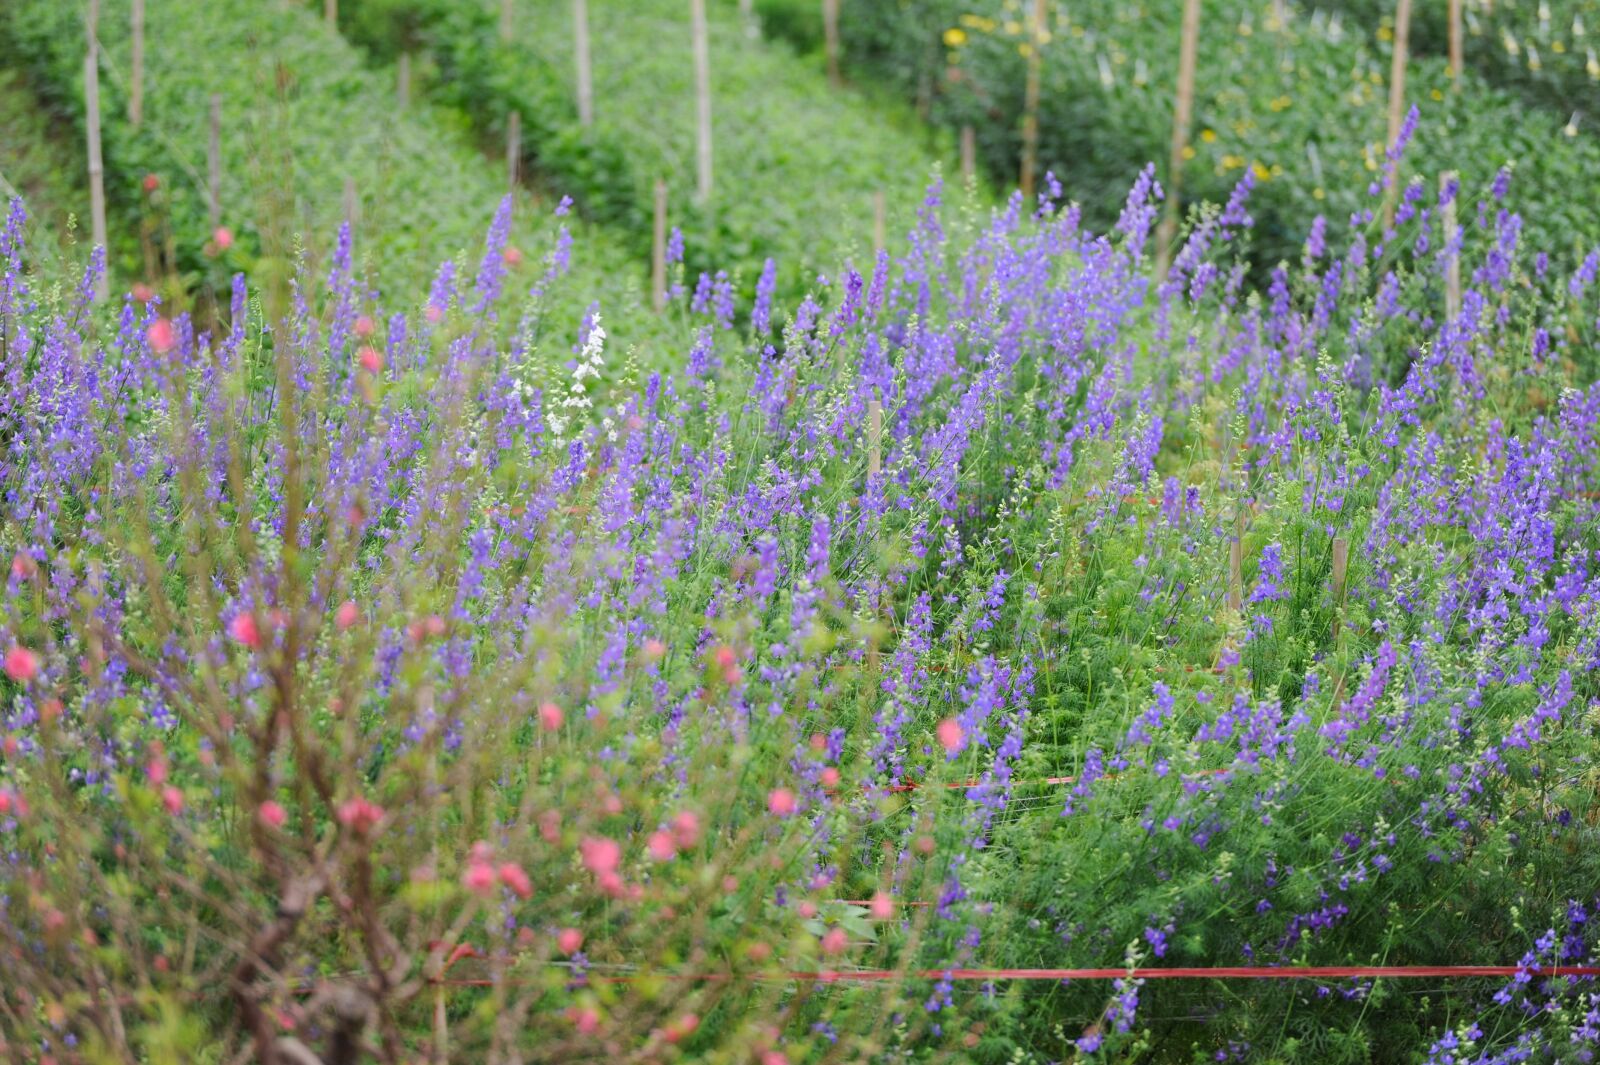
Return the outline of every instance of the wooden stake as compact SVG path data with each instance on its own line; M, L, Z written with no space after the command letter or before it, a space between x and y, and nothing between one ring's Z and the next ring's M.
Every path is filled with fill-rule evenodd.
M1449 71L1453 88L1459 91L1461 74L1464 64L1463 27L1462 0L1449 0Z
M976 152L975 129L969 125L962 125L960 132L960 162L962 178L964 183L972 183L976 177Z
M515 191L520 179L521 146L521 120L520 113L513 111L508 117L508 125L506 149L506 158L508 181L508 187Z
M829 83L836 88L842 85L839 58L840 42L838 24L839 0L822 0L822 14L827 71Z
M1023 142L1020 181L1020 187L1025 203L1034 198L1038 159L1038 113L1041 85L1042 49L1045 33L1045 0L1034 0L1030 21L1031 42L1028 50L1022 137Z
M343 192L343 202L345 219L354 227L359 211L359 199L356 185L353 178L348 177L344 179Z
M1447 322L1454 322L1459 319L1462 309L1462 294L1459 250L1450 253L1445 278L1446 286L1445 297ZM1443 218L1444 238L1447 247L1456 240L1459 231L1456 201L1459 195L1453 195L1445 205ZM1441 190L1457 177L1455 172L1448 171L1440 175Z
M709 45L705 0L690 0L692 44L695 79L697 122L697 196L702 203L710 200L713 190L713 161L711 96Z
M331 26L336 26L338 19L338 0L324 0L324 15L326 23Z
M99 8L99 0L89 0L86 21L87 48L84 65L88 170L91 198L91 235L94 245L107 248L107 231L102 148L98 69L98 42L97 35ZM97 300L105 300L110 293L107 272L102 272L96 281L95 294Z
M1230 544L1229 567L1228 602L1229 609L1236 614L1242 613L1243 602L1242 589L1242 543L1244 532L1244 514L1241 510L1236 518L1235 535Z
M411 93L411 56L409 52L402 52L398 58L397 65L397 97L399 105L402 109L409 108Z
M221 191L222 169L220 142L221 136L221 118L222 96L214 93L209 97L208 178L208 216L211 228L215 231L221 224Z
M880 189L873 194L873 248L875 256L886 248L886 197L884 191Z
M145 62L145 0L131 0L131 22L130 43L131 49L128 118L130 125L136 128L142 123L144 66Z
M651 285L653 309L659 314L664 310L666 302L666 267L665 254L667 235L667 183L658 178L654 187L654 207Z
M868 401L867 436L867 474L869 479L880 476L882 465L881 445L883 416L882 404L877 398Z
M1334 612L1331 634L1333 639L1337 640L1340 630L1342 610L1345 598L1349 551L1349 540L1345 537L1335 537L1332 547L1332 588Z
M1404 119L1405 81L1408 52L1409 28L1412 0L1397 0L1390 79L1387 148L1391 153L1397 144ZM1390 177L1385 196L1383 217L1386 228L1393 225L1399 194L1400 181L1397 169L1395 174Z
M513 0L501 0L500 10L499 35L502 42L511 43L513 36Z
M588 127L593 124L593 97L589 26L586 0L573 0L574 37L577 107L581 126Z
M1185 151L1188 147L1192 117L1200 17L1200 0L1184 0L1178 77L1164 217L1157 236L1157 277L1164 277L1171 263L1180 218L1181 182Z

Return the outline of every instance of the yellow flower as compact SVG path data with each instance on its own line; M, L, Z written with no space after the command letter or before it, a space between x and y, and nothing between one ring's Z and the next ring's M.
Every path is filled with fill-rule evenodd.
M1270 109L1274 112L1280 112L1289 108L1292 104L1291 98L1287 95L1282 95L1272 100L1269 105Z
M1266 181L1270 179L1272 174L1268 168L1258 161L1253 163L1251 168L1254 175L1259 181Z
M1200 136L1201 140L1206 143L1212 143L1216 141L1217 135L1214 130L1209 128L1202 130Z
M1185 145L1181 152L1183 160L1192 160L1196 155L1196 149L1191 145Z
M1319 186L1314 188L1312 194L1314 198L1319 201L1323 200L1325 197L1325 193L1323 188Z
M988 33L993 32L997 24L993 19L969 13L961 16L959 20L963 26L981 32Z
M1378 29L1376 35L1378 40L1385 42L1392 41L1394 36L1392 28L1387 25L1381 25Z
M946 30L943 35L943 40L946 45L950 47L958 47L966 42L967 36L965 32L959 28L952 27Z
M1232 154L1226 154L1222 157L1221 164L1225 170L1230 170L1242 168L1246 165L1246 161L1243 157Z
M1440 89L1435 88L1431 90L1430 95L1431 99L1437 102L1443 100L1443 94Z

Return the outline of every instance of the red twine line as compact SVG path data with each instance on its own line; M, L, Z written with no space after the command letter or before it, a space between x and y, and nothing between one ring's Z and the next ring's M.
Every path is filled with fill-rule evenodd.
M732 974L586 974L589 982L624 983L650 978L714 983L739 978L825 983L886 982L909 978L961 981L1044 980L1281 979L1473 978L1510 977L1526 972L1543 977L1600 977L1600 966L1556 966L1529 970L1518 966L1417 966L1311 966L1289 967L1267 966L1167 968L968 969L880 970L830 970ZM444 987L491 987L496 982L486 979L437 980Z

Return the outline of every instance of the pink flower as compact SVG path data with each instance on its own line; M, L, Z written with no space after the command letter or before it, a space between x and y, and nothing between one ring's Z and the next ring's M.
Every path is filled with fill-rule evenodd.
M358 352L358 362L361 368L370 374L377 375L384 367L384 357L376 348L369 345L363 345Z
M492 896L496 883L496 871L488 862L474 861L469 864L462 877L463 887L471 893L486 899Z
M807 900L803 900L797 906L797 912L802 919L809 920L815 917L818 912L818 907L813 901Z
M168 778L168 767L164 758L157 757L152 759L147 767L147 778L152 787L159 787L166 783Z
M531 897L533 890L530 878L526 872L519 864L512 862L505 862L500 865L498 872L500 881L520 898L525 900Z
M693 1013L686 1013L666 1026L664 1033L667 1042L675 1044L690 1036L698 1029L700 1022L698 1016Z
M8 816L13 810L15 801L12 796L12 793L8 790L0 790L0 817Z
M774 1050L768 1050L763 1053L761 1057L761 1065L789 1065L789 1060L786 1055L780 1051Z
M33 559L25 553L19 551L14 555L11 566L11 575L15 580L20 581L32 579L37 573L37 565Z
M367 315L361 315L356 318L353 328L355 335L362 338L371 336L374 331L375 327L373 319Z
M37 677L39 670L38 656L30 650L20 645L13 645L5 654L4 671L11 680L20 684L28 684Z
M588 837L581 842L580 849L584 866L593 874L600 877L615 873L620 863L621 849L618 843L606 837Z
M664 657L667 649L665 644L657 639L652 638L646 640L643 645L644 656L651 661L658 661Z
M257 621L252 613L245 612L235 616L229 624L229 634L234 640L252 649L258 649L261 645L261 638Z
M541 728L547 732L553 732L560 729L564 721L564 711L556 704L548 701L541 704L538 711Z
M576 953L583 946L584 936L582 932L575 928L568 927L560 930L556 938L558 948L562 954L569 955Z
M673 817L671 824L671 830L677 846L682 849L690 849L696 846L699 842L701 830L700 820L697 814L691 811L681 811Z
M338 607L335 616L336 626L342 631L347 631L358 623L360 616L360 611L354 601L347 600Z
M443 308L436 305L430 304L425 311L425 317L431 323L437 323L443 318Z
M184 803L183 793L177 788L169 785L163 789L161 797L163 806L169 814L175 816L182 810Z
M676 848L674 839L671 833L663 830L652 833L648 841L648 851L653 860L660 862L671 861L676 855Z
M514 267L520 265L523 260L523 254L519 249L514 246L507 246L502 253L503 261L508 265Z
M820 775L820 780L825 789L831 790L836 789L840 781L840 772L834 767L830 766L824 768Z
M770 790L768 797L768 809L775 817L788 817L794 813L797 805L794 793L787 788L780 787Z
M365 835L371 832L383 818L385 813L382 807L369 801L363 797L358 796L347 800L339 807L336 816L340 823L358 835Z
M892 897L883 891L876 892L869 904L869 912L871 917L876 920L883 921L891 919L894 914L894 903Z
M591 1034L598 1030L600 1019L597 1011L589 1007L572 1007L567 1010L567 1015L579 1032L586 1035Z
M620 898L626 894L625 886L619 874L612 872L600 874L598 881L598 885L602 893L609 897Z
M265 826L272 829L277 829L282 827L286 820L286 812L283 806L275 800L265 800L258 809L257 814L259 821Z
M151 350L164 355L174 349L176 342L176 332L171 322L164 318L158 318L146 329L146 338Z
M155 296L155 292L149 285L142 283L135 283L131 290L131 294L135 301L142 303L149 303Z
M963 732L959 723L953 718L944 718L938 725L936 730L938 739L947 752L954 753L960 747L963 737Z
M823 954L830 956L842 953L848 948L848 936L842 927L834 926L825 933L821 940L821 949Z
M234 242L234 237L230 229L226 227L219 226L214 231L212 237L214 243L219 251L225 251L229 249Z

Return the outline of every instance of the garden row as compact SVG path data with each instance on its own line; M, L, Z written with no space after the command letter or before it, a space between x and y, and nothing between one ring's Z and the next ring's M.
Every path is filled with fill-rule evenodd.
M338 11L342 31L383 64L406 63L415 91L470 122L487 144L504 145L513 114L520 124L520 152L528 170L574 198L582 213L627 235L636 255L649 256L656 180L667 180L667 217L684 235L688 274L725 270L748 299L768 258L776 260L778 290L797 296L848 253L865 263L879 239L905 230L934 161L913 118L894 106L876 108L830 89L820 74L780 45L751 38L732 7L711 3L708 22L711 123L711 196L697 191L697 113L689 3L676 0L591 0L586 4L593 115L585 125L576 99L577 32L570 0L516 0L508 28L495 5L454 3L449 0L344 0Z
M1046 1L1043 38L1032 24L1033 4L935 2L853 6L839 25L849 72L865 81L886 80L943 127L973 129L980 161L998 181L1012 184L1021 167L1030 52L1039 48L1038 169L1053 171L1096 225L1114 219L1122 176L1154 160L1164 181L1171 149L1182 5L1171 2L1065 6ZM1343 219L1362 206L1364 187L1384 171L1393 26L1286 4L1225 0L1203 5L1193 125L1183 173L1185 198L1221 203L1243 172L1255 173L1256 260L1262 267L1299 257L1299 241L1313 216ZM1406 178L1419 175L1432 195L1442 171L1456 171L1467 188L1481 190L1508 161L1517 167L1531 236L1551 253L1573 262L1600 233L1600 214L1569 192L1600 165L1600 148L1580 115L1530 108L1518 93L1493 83L1494 72L1469 63L1456 88L1443 53L1430 47L1409 62L1405 97L1422 111L1421 131L1407 156ZM817 5L801 0L758 0L766 25L805 46L817 41ZM1515 8L1526 16L1529 5L1495 4L1497 12Z
M507 186L461 137L427 112L397 113L390 85L363 69L357 54L319 18L298 5L185 0L148 7L142 121L135 126L128 114L131 25L122 5L105 5L97 29L102 48L100 107L112 268L118 277L149 284L167 300L186 307L193 293L224 293L230 273L243 270L270 292L282 287L302 254L325 264L339 225L348 216L365 240L363 262L393 285L411 285L476 242ZM71 138L80 144L85 115L83 11L74 4L21 0L0 12L0 45L18 60L43 100L77 126ZM604 297L617 323L632 322L641 338L655 331L646 313L644 266L632 252L569 219L583 231L584 254L572 263L573 285L589 299ZM535 286L564 242L550 201L539 211L522 210L510 239L523 291Z

